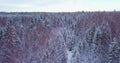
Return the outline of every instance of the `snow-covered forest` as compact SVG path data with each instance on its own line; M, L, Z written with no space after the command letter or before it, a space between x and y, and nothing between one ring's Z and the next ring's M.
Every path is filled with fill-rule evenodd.
M46 13L48 12L34 13L16 13L7 13L1 12L0 15L0 63L120 63L120 12L74 12L68 13L70 12L56 13Z

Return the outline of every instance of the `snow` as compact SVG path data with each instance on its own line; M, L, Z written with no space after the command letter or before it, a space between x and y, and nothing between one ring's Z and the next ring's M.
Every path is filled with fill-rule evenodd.
M72 55L74 54L70 51L66 50L67 54L67 63L71 63L72 59Z

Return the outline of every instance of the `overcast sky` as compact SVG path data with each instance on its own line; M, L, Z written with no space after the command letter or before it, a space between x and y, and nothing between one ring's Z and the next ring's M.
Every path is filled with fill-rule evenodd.
M0 11L13 12L69 12L80 11L84 11L82 10L87 11L111 11L115 10L120 11L120 0L0 0Z

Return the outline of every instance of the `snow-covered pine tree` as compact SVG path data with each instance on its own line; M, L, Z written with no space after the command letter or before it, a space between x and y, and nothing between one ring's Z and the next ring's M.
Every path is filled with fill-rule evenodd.
M119 63L119 56L120 52L119 54L119 48L118 43L116 39L117 38L113 38L113 40L110 44L109 49L109 62L107 63Z

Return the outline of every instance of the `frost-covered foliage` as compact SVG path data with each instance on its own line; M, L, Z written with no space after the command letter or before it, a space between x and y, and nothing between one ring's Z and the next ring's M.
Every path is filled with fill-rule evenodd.
M65 13L6 13L2 12L4 13L0 13L0 63L120 63L120 27L119 29L120 23L120 12L85 12Z
M109 63L119 63L119 59L120 51L118 44L115 37L114 39L113 37L113 40L110 45L109 50Z

